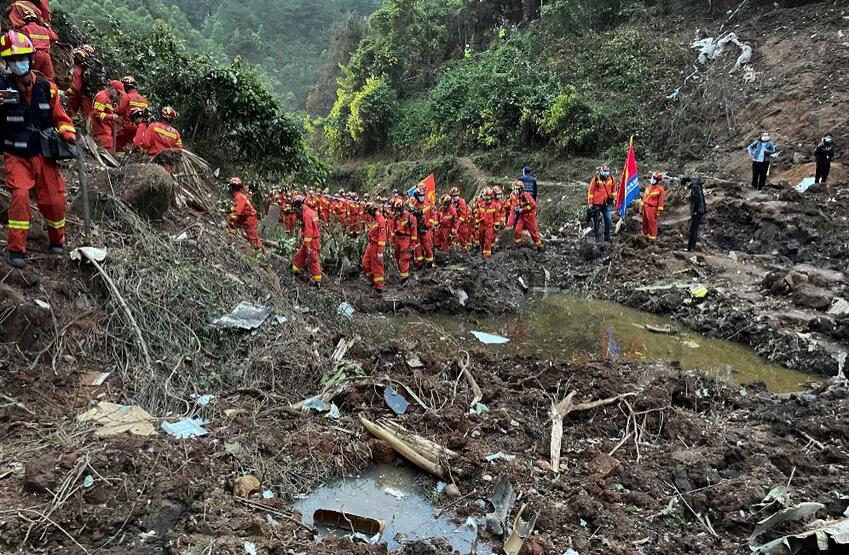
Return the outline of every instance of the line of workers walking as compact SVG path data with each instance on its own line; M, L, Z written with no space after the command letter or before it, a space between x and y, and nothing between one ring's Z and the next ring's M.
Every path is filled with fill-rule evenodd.
M166 149L182 149L180 134L172 124L178 115L171 106L162 107L156 118L151 118L147 99L139 93L135 79L131 76L111 81L96 93L92 65L95 60L95 49L90 45L81 45L73 50L73 62L64 91L57 86L50 47L60 39L51 26L52 16L48 0L15 0L6 5L6 15L12 28L0 35L0 59L6 67L0 75L0 127L6 188L11 194L8 211L6 262L19 270L26 266L27 239L31 220L30 193L35 192L36 202L48 228L49 254L64 254L66 201L64 180L57 166L57 160L72 156L77 138L77 124L89 125L96 144L110 152L139 152L154 156Z
M273 194L267 201L280 206L280 222L288 234L294 234L300 226L302 242L294 257L292 269L295 274L305 274L313 285L320 286L322 279L320 261L321 229L332 222L338 222L346 232L355 235L366 234L367 240L361 262L362 273L379 293L383 291L386 279L386 255L391 251L398 269L401 287L407 283L413 270L425 270L433 268L436 252L480 250L484 259L490 259L497 242L497 232L506 227L512 228L515 248L522 247L523 234L526 230L538 252L543 248L537 219L536 182L527 167L523 177L515 182L507 199L500 186L486 187L469 205L455 186L436 203L429 202L425 186L419 185L406 196L398 192L387 198L340 191L334 195L327 189L323 192L309 191L305 194L288 191ZM243 229L252 245L260 252L264 248L257 231L257 212L250 201L246 184L239 178L230 178L229 185L233 204L228 221L230 227Z

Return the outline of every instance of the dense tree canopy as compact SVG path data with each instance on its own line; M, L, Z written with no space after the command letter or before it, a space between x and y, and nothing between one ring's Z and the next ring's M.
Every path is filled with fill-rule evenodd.
M116 24L125 30L141 33L152 32L155 22L166 23L194 52L209 53L223 60L238 56L256 67L285 109L292 110L303 109L308 95L318 79L327 60L332 28L351 14L361 17L375 9L380 0L243 0L239 1L209 0L53 0L56 7L68 14L75 23L82 25L88 22L98 29L105 30Z

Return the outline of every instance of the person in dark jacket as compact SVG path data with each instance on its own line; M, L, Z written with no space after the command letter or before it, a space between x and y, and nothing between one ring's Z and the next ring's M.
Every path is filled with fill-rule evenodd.
M517 179L523 183L524 191L531 194L535 201L537 200L538 188L537 180L532 174L532 168L529 166L525 166L523 169L523 175Z
M830 166L835 154L835 149L832 136L831 134L826 134L816 148L814 154L816 161L816 166L815 183L820 183L827 184L828 177L830 172Z
M696 178L686 178L682 179L682 183L687 184L690 189L690 198L691 216L688 242L686 250L690 252L694 251L696 247L699 231L706 209L706 203L704 194L703 185L700 179Z

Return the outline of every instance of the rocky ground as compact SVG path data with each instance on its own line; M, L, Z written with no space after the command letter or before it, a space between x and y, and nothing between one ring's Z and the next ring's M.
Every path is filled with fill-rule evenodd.
M355 278L332 282L318 293L290 278L283 256L257 263L239 239L218 228L214 216L171 208L152 226L131 210L138 173L160 188L147 169L95 180L98 223L94 241L111 253L103 267L116 289L91 267L42 255L38 234L29 270L3 273L0 328L3 356L0 412L0 544L5 552L243 553L245 541L268 553L382 553L386 546L355 545L343 539L317 540L292 509L292 498L336 476L354 474L376 462L404 464L390 447L364 430L357 417L390 417L411 431L457 452L447 464L461 497L437 496L436 507L451 509L460 521L489 512L480 506L500 476L509 477L527 514L540 513L523 553L737 553L803 525L790 522L750 539L759 519L800 502L822 503L815 517L839 519L846 508L847 388L833 382L805 394L775 396L756 383L745 390L668 366L518 358L494 359L481 350L467 354L489 412L470 412L474 394L458 371L466 353L416 337L361 337L335 309L344 298L362 312L519 314L526 293L519 276L531 287L565 288L670 316L703 333L744 343L771 360L810 372L836 374L836 354L849 329L846 314L828 312L846 297L845 192L796 194L778 186L756 194L736 184L711 183L703 246L694 255L679 251L686 225L685 198L673 185L659 245L645 245L632 218L611 246L596 246L571 225L549 232L546 251L502 249L486 264L473 254L441 256L439 268L401 289L392 284L382 300ZM98 435L98 427L76 418L101 400L139 406L150 412L153 435ZM271 318L253 332L218 330L209 323L242 300L269 304L286 322ZM560 473L553 470L549 450L552 406L573 392L576 405L613 398L611 403L565 415ZM291 405L325 390L332 375L342 385L329 397L340 409L339 421L293 409ZM201 417L208 434L179 441L158 427L183 416ZM402 418L391 415L381 391L388 378L404 386L411 408ZM635 290L678 283L705 285L708 295L694 300L687 289ZM404 553L450 553L438 542L405 546ZM70 227L72 244L83 243L76 201ZM89 372L112 372L101 386L83 385ZM777 486L786 487L779 502L757 505ZM340 340L354 340L344 357L332 356ZM486 463L482 457L499 451L516 458ZM502 540L481 529L482 540L497 546ZM405 361L415 353L423 366L412 370ZM130 324L116 290L137 320ZM207 406L197 400L206 393L216 396ZM275 494L271 500L258 496L266 488ZM146 342L148 361L135 327Z

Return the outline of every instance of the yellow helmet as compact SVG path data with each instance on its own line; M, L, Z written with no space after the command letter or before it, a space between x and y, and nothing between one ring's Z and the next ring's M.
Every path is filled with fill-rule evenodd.
M34 53L34 48L32 43L29 38L25 35L16 31L11 30L0 36L0 57L9 57L23 55L30 55Z

